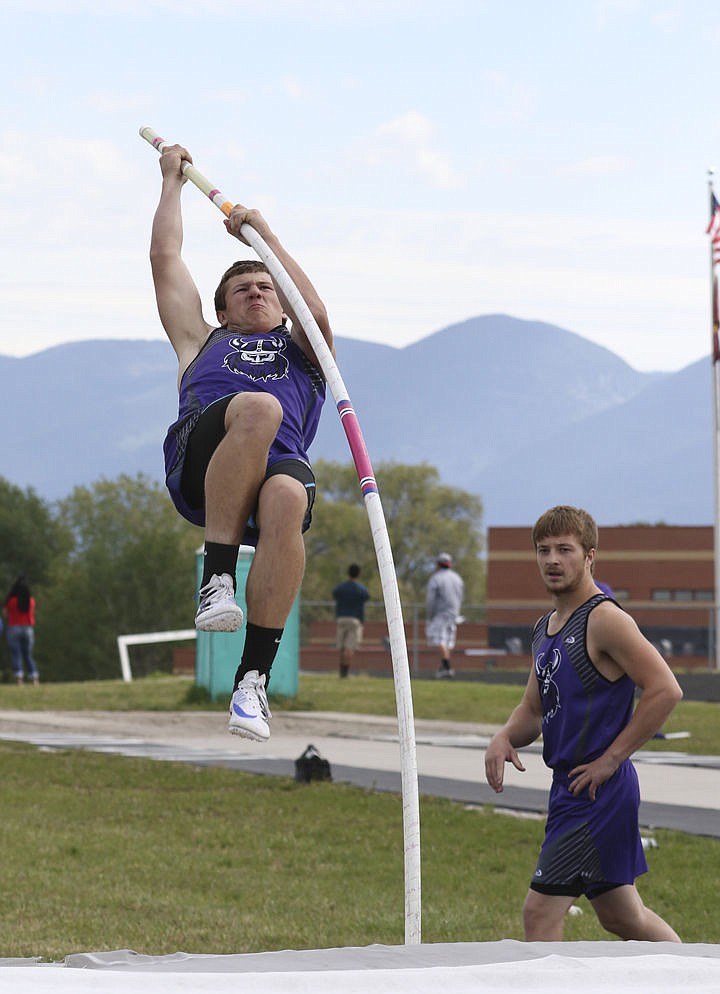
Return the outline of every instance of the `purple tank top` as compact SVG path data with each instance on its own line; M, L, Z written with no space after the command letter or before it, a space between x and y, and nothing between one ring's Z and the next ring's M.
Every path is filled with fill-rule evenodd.
M307 451L316 433L325 396L325 384L322 374L292 340L288 331L281 325L269 333L243 335L220 327L212 332L198 355L187 368L181 380L179 399L179 415L174 427L185 421L191 422L213 402L238 392L263 392L273 394L283 407L283 419L273 446L274 462L282 458L299 457L307 461Z
M588 655L586 645L588 617L598 604L611 599L602 594L595 595L577 609L559 632L551 636L546 632L551 611L535 625L532 638L532 653L543 709L543 759L554 772L554 779L562 779L577 765L591 761L603 753L629 721L632 715L635 689L633 681L626 675L615 681L608 680L595 667Z

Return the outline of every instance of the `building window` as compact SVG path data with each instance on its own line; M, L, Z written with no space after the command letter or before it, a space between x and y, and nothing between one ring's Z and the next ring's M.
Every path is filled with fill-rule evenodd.
M684 602L699 601L712 603L714 600L714 592L711 590L697 590L679 589L675 590L663 589L654 589L651 593L651 597L652 601L667 602L673 601L678 602ZM616 594L619 600L619 595Z

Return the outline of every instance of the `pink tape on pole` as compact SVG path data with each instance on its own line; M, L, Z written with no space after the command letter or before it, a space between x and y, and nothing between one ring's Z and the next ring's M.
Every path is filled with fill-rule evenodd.
M337 402L337 408L351 451L360 483L362 493L364 497L371 493L379 493L373 470L357 417L349 400L345 399Z

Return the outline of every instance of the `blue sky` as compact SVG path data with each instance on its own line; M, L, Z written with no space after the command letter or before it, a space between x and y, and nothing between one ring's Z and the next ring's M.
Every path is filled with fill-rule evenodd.
M160 338L146 252L160 178L156 152L137 135L143 124L191 149L196 165L232 200L258 207L311 276L328 307L335 334L402 346L471 316L498 312L554 323L607 347L639 369L678 369L710 353L707 168L720 164L720 5L714 0L517 0L366 0L362 4L329 0L187 0L21 0L0 2L2 102L0 106L0 354L26 355L63 342L92 338ZM185 191L185 254L212 319L212 295L218 275L233 259L249 253L226 234L218 210L189 184Z

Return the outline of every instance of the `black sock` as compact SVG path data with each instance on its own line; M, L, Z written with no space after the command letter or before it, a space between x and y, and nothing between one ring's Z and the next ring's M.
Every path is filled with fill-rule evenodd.
M270 671L277 652L284 629L266 628L247 623L245 644L241 663L236 673L234 687L236 688L247 673L252 670L257 670L260 675L266 674L266 689L269 682Z
M205 541L204 548L203 575L201 586L205 586L213 574L220 575L224 573L229 574L233 579L233 585L236 586L236 573L239 545L230 545Z

